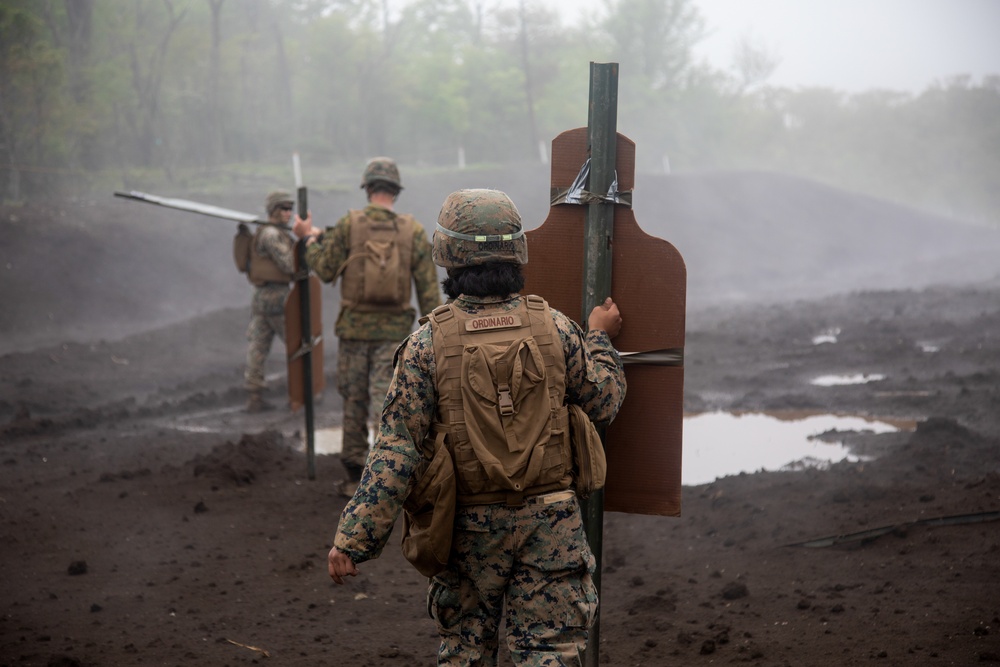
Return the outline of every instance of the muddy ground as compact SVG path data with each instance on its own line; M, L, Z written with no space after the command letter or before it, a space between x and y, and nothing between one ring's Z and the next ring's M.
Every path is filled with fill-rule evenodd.
M685 489L681 519L607 513L604 528L600 665L965 665L1000 662L1000 520L1000 420L1000 286L996 262L960 261L995 250L996 234L952 227L912 211L842 193L821 205L791 206L804 193L827 189L782 179L708 175L645 188L665 199L648 205L672 222L689 267L685 402L687 410L864 415L897 420L907 428L891 434L827 433L823 439L844 441L865 459L816 469L742 474ZM433 664L437 633L424 608L425 581L401 558L397 538L346 587L335 587L326 575L325 558L343 501L332 490L343 474L336 456L318 456L313 480L302 447L302 415L280 410L247 416L240 388L248 292L236 275L205 290L205 275L226 276L231 231L189 233L183 240L161 230L185 224L157 211L158 232L136 232L135 204L65 201L48 208L3 208L0 392L0 665L334 665L391 666ZM750 252L741 230L748 219L789 246ZM881 382L828 387L809 384L819 374L881 373ZM328 390L317 407L317 427L337 425L340 404ZM284 401L282 366L272 357L270 399ZM866 245L843 237L847 219L870 229ZM914 243L908 223L929 239L902 258L886 249ZM847 538L826 546L791 546L838 534ZM814 335L839 329L836 343L815 344ZM742 193L727 209L713 192ZM430 193L418 216L432 221ZM335 344L327 345L326 366L334 368ZM873 208L875 223L856 213ZM340 200L318 199L332 211ZM812 233L795 235L807 219Z

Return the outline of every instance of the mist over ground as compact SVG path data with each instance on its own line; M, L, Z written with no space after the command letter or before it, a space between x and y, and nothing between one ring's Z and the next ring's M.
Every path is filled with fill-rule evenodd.
M688 312L694 317L707 307L738 303L803 299L862 290L916 289L935 284L957 284L998 279L1000 233L794 177L762 172L710 172L672 175L637 175L633 199L636 218L644 231L672 242L685 258L688 272ZM231 243L236 223L118 198L109 193L89 199L50 199L1 209L0 264L4 273L0 294L4 307L0 317L0 353L68 340L114 339L218 309L248 307L251 288L232 263ZM517 205L528 229L540 226L548 212L549 168L539 165L502 169L422 172L401 167L404 186L396 209L414 214L431 233L441 204L448 193L460 188L489 187L506 191ZM362 207L365 198L353 181L313 184L309 205L317 225L331 224L351 207ZM220 197L180 191L158 191L152 194L190 199L259 214L270 185L262 182L259 189ZM335 318L338 290L325 288L324 325L329 331ZM529 262L544 262L546 258L529 253Z

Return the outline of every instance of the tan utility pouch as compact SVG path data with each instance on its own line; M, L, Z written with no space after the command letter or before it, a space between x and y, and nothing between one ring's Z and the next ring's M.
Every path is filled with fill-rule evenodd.
M456 487L454 466L451 455L444 443L445 434L439 430L433 441L434 449L431 458L412 491L404 502L403 529L401 548L404 556L423 576L432 577L445 569L450 557L456 509Z
M559 480L564 472L560 470L548 470L553 479L542 478L547 443L550 439L552 418L544 358L533 338L520 338L508 343L466 345L462 360L462 374L467 380L461 384L462 404L470 446L477 462L475 469L481 468L486 472L481 487L475 483L473 471L462 479L474 494L492 488L523 493L535 485Z
M575 404L569 404L569 424L576 476L576 492L582 497L586 498L593 492L604 487L606 478L607 464L606 456L602 440L595 426L583 409Z
M366 255L364 266L363 293L362 299L363 303L380 304L396 304L400 302L401 298L399 283L400 262L399 249L394 239L382 240L370 239L365 242L364 248Z
M343 276L341 287L342 305L358 312L401 312L411 304L411 266L414 232L417 222L409 215L399 215L391 220L379 221L368 220L363 211L351 210L349 214L349 256L338 269L337 276Z

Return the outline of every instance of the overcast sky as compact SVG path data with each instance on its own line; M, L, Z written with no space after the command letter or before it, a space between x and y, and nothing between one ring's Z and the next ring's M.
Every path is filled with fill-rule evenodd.
M985 74L1000 74L1000 0L694 0L712 34L696 51L718 68L730 68L734 44L745 35L781 60L769 83L784 86L823 86L853 92L878 88L921 92L935 81L960 74L971 74L978 83ZM560 7L569 17L572 12L603 7L603 0L543 0L547 6Z

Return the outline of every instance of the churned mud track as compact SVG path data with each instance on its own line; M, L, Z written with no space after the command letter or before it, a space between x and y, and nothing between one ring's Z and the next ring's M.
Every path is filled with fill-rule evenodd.
M601 665L682 665L715 662L779 665L824 664L971 664L999 659L1000 522L927 526L922 519L1000 511L998 396L998 289L987 287L872 293L808 302L691 315L686 388L689 410L798 410L903 417L917 425L912 432L838 434L877 459L816 470L739 475L685 490L683 518L610 514L605 518L602 584ZM318 456L316 480L307 479L299 416L282 411L243 415L239 386L241 350L222 339L219 318L241 319L223 310L182 325L200 344L160 331L117 342L59 346L0 357L6 418L0 446L0 493L4 613L0 625L0 665L261 664L266 654L286 664L410 665L431 663L436 645L434 626L424 613L425 584L400 556L396 539L345 588L333 587L325 573L325 557L342 502L332 491L342 472L336 456ZM809 378L829 373L881 373L884 381L827 388L809 384ZM894 526L875 538L816 548L787 545ZM338 409L327 395L318 412L325 423L336 423ZM838 328L837 342L816 344L814 335ZM195 361L200 349L218 346L218 354Z

